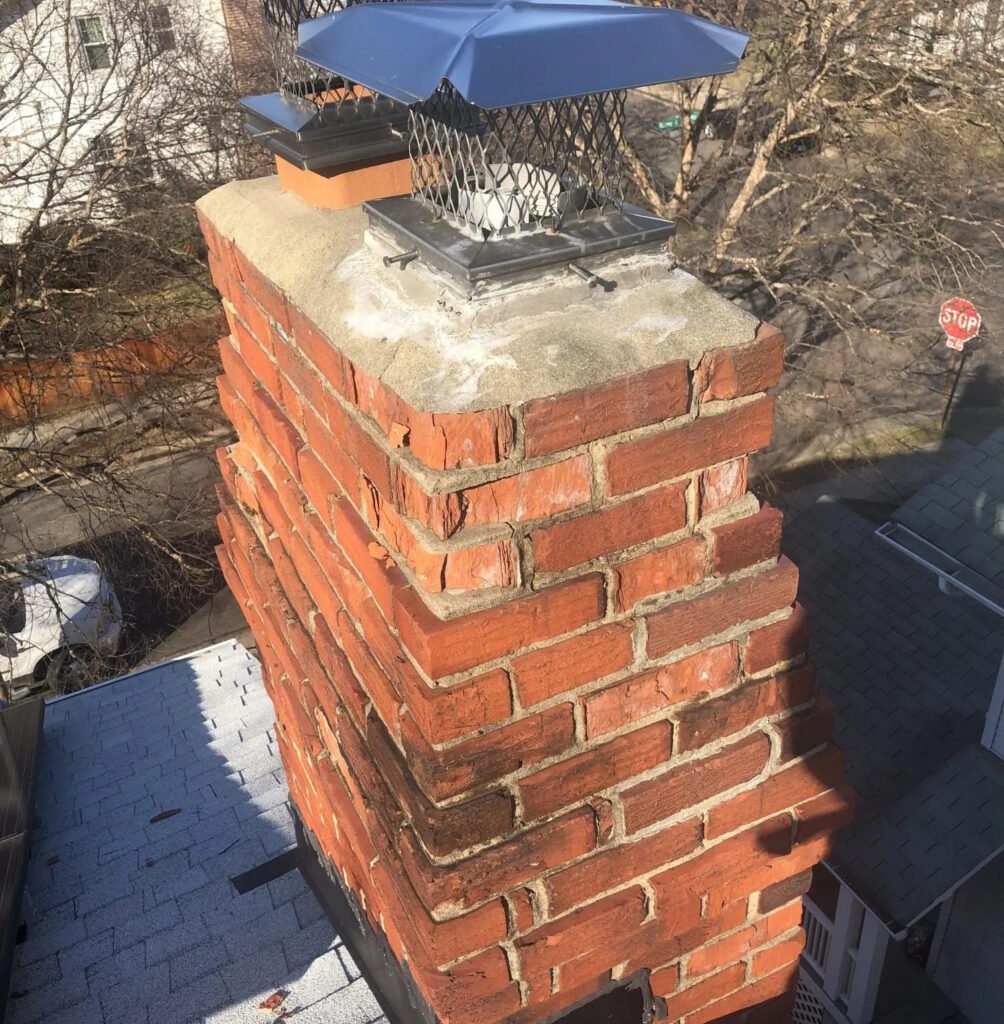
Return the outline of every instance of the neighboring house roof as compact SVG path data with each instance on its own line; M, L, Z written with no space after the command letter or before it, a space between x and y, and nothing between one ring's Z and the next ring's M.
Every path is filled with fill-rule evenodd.
M981 737L1004 647L1004 631L999 617L973 600L941 593L930 573L875 537L875 524L839 502L822 500L785 524L785 549L801 570L799 598L809 612L820 689L836 704L836 740L846 751L848 779L859 794L855 819L837 838L830 864L895 934L900 932L1004 847L1004 763L980 745Z
M183 1024L187 1021L265 1024L287 1009L299 1024L364 1024L383 1019L377 1003L297 870L239 895L229 879L275 857L295 843L283 772L271 732L273 715L256 660L237 644L229 641L47 704L37 788L38 826L33 836L26 894L27 940L17 948L8 1024ZM274 1015L257 1007L279 989L289 994ZM152 821L160 813L177 809L179 813Z
M923 488L894 513L891 523L901 526L937 551L933 553L924 551L923 545L912 544L909 534L903 540L909 554L918 554L939 570L946 569L951 576L952 560L961 567L960 580L972 586L975 595L984 597L999 608L1004 607L1004 430L999 430L955 462L951 470ZM946 561L936 556L938 552L948 557Z

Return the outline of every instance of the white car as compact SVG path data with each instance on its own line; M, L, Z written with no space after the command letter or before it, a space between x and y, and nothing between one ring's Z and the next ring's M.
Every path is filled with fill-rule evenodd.
M0 577L0 675L9 700L16 687L46 684L56 693L68 692L95 681L95 670L101 659L113 655L117 649L122 626L122 613L117 596L99 565L95 561L69 556L55 556L26 563Z

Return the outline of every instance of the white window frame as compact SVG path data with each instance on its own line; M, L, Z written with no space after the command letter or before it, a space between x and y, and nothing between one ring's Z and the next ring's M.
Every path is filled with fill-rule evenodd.
M814 936L813 950L817 956L803 954L803 961L815 975L819 988L839 1010L849 1024L870 1024L873 1015L890 933L847 886L841 882L834 919L832 923L807 895L803 901L804 912L803 921L810 936Z
M150 5L146 13L147 31L150 47L154 53L163 53L177 48L177 40L170 6L166 3L156 3ZM160 18L164 19L162 23L158 24Z
M75 21L80 46L87 69L92 72L110 69L112 60L111 45L105 32L105 27L102 19L99 14L77 15ZM89 24L96 25L101 38L97 40L88 40L85 25ZM95 57L97 53L101 53L101 57Z

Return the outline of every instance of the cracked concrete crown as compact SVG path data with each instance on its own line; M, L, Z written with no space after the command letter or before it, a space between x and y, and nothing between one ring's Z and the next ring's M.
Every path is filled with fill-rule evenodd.
M584 388L684 358L694 367L704 351L753 341L759 321L679 269L653 254L614 254L603 268L619 285L611 294L595 290L569 272L557 272L489 299L463 300L425 271L383 267L377 243L366 234L367 218L359 207L335 212L313 208L280 189L275 176L223 185L198 201L198 208L216 228L357 366L378 378L414 408L434 412L463 412L510 405Z

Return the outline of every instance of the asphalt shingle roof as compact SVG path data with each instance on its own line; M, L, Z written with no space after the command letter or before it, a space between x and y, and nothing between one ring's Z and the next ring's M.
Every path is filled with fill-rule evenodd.
M358 970L297 870L239 896L230 879L275 857L295 842L282 767L272 738L272 709L261 683L259 663L245 650L231 641L50 703L46 710L36 801L39 823L33 835L26 892L27 940L17 948L8 1024L181 1024L194 1020L210 1024L268 1024L275 1016L257 1007L280 988L288 994L281 1006L300 1024L365 1024L385 1020ZM155 816L174 809L180 812L153 822Z
M817 662L819 687L836 705L836 739L846 752L848 777L859 796L853 824L839 834L830 863L894 931L908 924L1004 846L1004 763L979 743L1004 648L1001 618L969 598L942 595L932 574L874 537L875 525L839 502L821 501L785 524L785 550L801 570L799 598L809 611L812 625L812 658Z
M1004 430L999 430L958 460L951 470L920 490L894 513L893 519L999 587L1004 587Z

